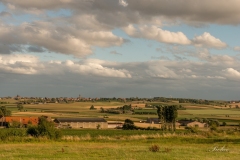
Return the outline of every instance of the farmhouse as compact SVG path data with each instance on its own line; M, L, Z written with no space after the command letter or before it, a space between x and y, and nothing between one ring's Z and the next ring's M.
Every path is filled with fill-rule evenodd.
M108 122L108 128L112 128L113 129L118 128L122 128L123 124L124 123L118 122Z
M182 125L180 126L194 127L199 126L197 127L202 128L207 127L207 124L206 123L196 122L198 121L184 120L179 120L178 122Z
M148 123L155 124L159 124L160 123L159 118L148 118L146 122Z
M57 127L60 128L77 128L75 129L84 128L95 128L95 129L99 127L100 128L108 128L108 124L106 120L102 118L57 118L53 121L55 122Z
M159 119L160 118L148 118L146 122L146 123L155 124L160 124L161 126L161 123ZM175 126L178 127L180 126L180 123L179 122L175 122Z
M1 125L6 126L7 124L11 125L15 122L16 122L22 125L26 125L25 126L29 124L36 125L38 124L39 118L37 117L3 117L0 119Z

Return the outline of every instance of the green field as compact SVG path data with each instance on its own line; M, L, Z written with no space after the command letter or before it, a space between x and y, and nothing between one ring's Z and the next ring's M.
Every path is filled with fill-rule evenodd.
M198 137L178 138L174 137L154 138L149 139L142 137L141 139L121 140L122 139L111 140L104 138L105 139L94 140L64 141L59 142L49 141L42 142L20 143L16 143L0 144L0 159L6 160L17 159L29 160L44 159L70 159L93 160L100 160L105 159L110 160L114 159L125 160L141 160L152 159L175 160L195 160L199 159L214 160L236 160L240 158L240 148L239 139L232 140L225 141L208 139L203 139ZM152 152L148 149L154 144L158 145L160 148L159 152ZM222 148L223 146L226 151L213 151L215 147Z
M186 112L190 114L197 115L234 115L240 117L240 109L197 109L191 110L193 109L187 109Z
M91 130L85 129L73 130L75 129L62 130L63 137L59 140L55 141L44 138L34 138L23 135L19 137L11 137L4 139L0 142L0 159L6 160L17 159L29 160L42 159L68 159L99 160L103 159L136 160L156 159L177 160L181 159L188 160L202 159L211 160L236 160L240 158L240 131L235 129L236 127L227 126L220 128L218 132L204 131L192 132L188 130L179 129L175 132L164 132L157 130L115 130L111 129L107 130ZM129 102L125 103L119 102L86 102L64 103L34 104L23 105L24 111L19 111L16 106L16 101L13 101L5 106L12 111L13 116L38 116L47 115L53 118L60 117L98 117L103 118L105 115L107 121L123 121L128 118L136 122L150 118L148 117L157 118L157 116L148 112L154 113L157 110L144 108L145 104L138 102ZM178 111L178 119L182 119L186 118L197 119L201 118L216 119L220 122L227 122L228 125L238 125L240 121L240 109L211 105L203 105L186 103L182 105L187 109ZM143 109L136 109L134 113L138 112L143 114L119 114L101 113L100 107L105 109L121 107L126 104L141 107ZM155 144L160 147L159 152L151 152L148 148ZM215 151L214 148L224 148L224 151ZM165 103L171 105L175 104L180 105L176 102ZM90 105L94 105L95 110L90 110ZM19 135L14 130L12 134ZM0 130L2 134L4 130Z
M142 103L142 101L127 102L125 103L116 101L106 102L85 102L63 103L58 103L36 104L28 104L24 105L24 111L20 112L17 109L15 100L11 100L10 103L6 104L7 108L12 111L13 116L38 116L45 115L49 116L53 118L62 117L103 117L107 115L108 118L105 120L112 121L123 121L128 118L132 119L133 121L138 122L146 119L150 117L157 118L156 109L145 108L145 103ZM225 120L231 123L235 123L235 124L240 122L240 109L226 107L214 105L206 105L186 103L181 103L187 110L178 110L178 119L182 119L186 118L190 119L200 118L219 119L220 121ZM120 107L124 105L129 105L130 103L133 107L137 106L143 109L135 109L134 112L136 114L119 114L101 113L100 110L101 107L105 109L115 108ZM160 104L179 105L178 101L174 101L166 103L152 102L147 104L155 104L159 105ZM95 106L96 110L90 110L91 105ZM228 115L228 117L225 116Z

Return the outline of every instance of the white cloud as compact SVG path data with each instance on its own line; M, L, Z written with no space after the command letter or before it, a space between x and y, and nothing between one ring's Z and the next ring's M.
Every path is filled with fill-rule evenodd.
M209 33L205 32L204 31L203 35L199 36L196 36L192 41L193 44L200 47L207 47L221 49L227 47L227 44L221 41L221 40L214 37Z
M207 78L212 79L227 79L225 77L219 76L207 76Z
M9 73L26 74L36 74L38 69L42 67L41 65L38 65L38 58L34 56L30 55L22 55L15 54L11 55L0 55L0 71Z
M110 31L93 31L81 29L78 29L74 27L70 27L64 26L67 28L55 26L51 23L45 22L36 22L34 23L24 23L19 26L0 25L0 43L6 44L5 47L1 47L0 54L4 52L8 53L14 52L14 48L10 47L13 45L18 45L18 50L23 50L23 45L31 45L40 48L44 48L51 52L74 55L78 57L88 56L86 55L92 54L93 50L92 46L106 47L115 46L119 46L124 43L124 39L115 35Z
M128 6L128 2L127 4L126 0L119 0L119 4L125 7Z
M92 60L90 59L85 61L75 62L70 60L62 61L55 61L43 62L39 61L37 57L30 55L15 54L11 54L9 55L0 55L0 71L5 72L23 74L39 74L44 75L46 74L53 75L71 73L75 73L82 75L90 75L102 77L111 77L126 78L130 78L132 77L130 73L130 72L125 69L116 69L112 67L110 67L104 66L106 62L97 60Z
M179 44L186 45L191 43L189 39L181 32L172 32L165 30L161 30L163 29L156 27L158 26L148 26L146 25L136 28L132 25L130 25L122 29L130 36L131 36L139 38L144 38L148 39L153 40L164 43Z
M70 72L82 74L87 75L93 75L103 77L110 77L127 78L131 78L131 74L126 70L122 69L117 69L105 67L100 64L94 63L86 63L82 64L74 63L73 61L69 61L69 60L65 62L65 63L67 67L66 69Z
M226 78L237 80L239 80L240 78L240 72L239 71L232 68L228 68L224 70L223 71L224 75L225 73Z
M235 52L236 51L240 51L240 47L239 46L235 46L237 47L234 47Z
M179 20L184 22L195 26L207 23L222 24L227 24L234 25L239 24L240 12L240 2L237 0L228 0L230 1L222 0L186 0L176 1L168 0L170 1L162 0L151 0L150 2L146 0L131 0L127 2L126 0L111 0L109 3L109 0L44 0L40 1L26 0L1 0L2 3L9 6L10 9L17 10L34 13L34 12L38 14L46 10L55 10L63 8L66 8L73 11L78 13L85 12L89 12L94 11L99 17L103 17L111 24L116 24L120 25L124 23L125 24L134 23L142 21L149 22L152 18L157 17L165 20L171 21L178 22ZM119 18L116 18L117 15L123 15ZM127 6L123 10L123 6ZM115 10L115 13L111 12Z
M206 49L205 49L201 51L197 54L196 58L197 56L200 60L204 60L210 62L214 64L228 64L230 65L235 63L238 61L233 57L228 55L224 55L210 54L208 50Z
M12 54L8 55L0 55L0 64L5 64L3 65L10 64L15 64L17 62L32 63L36 63L38 62L38 58L36 56L24 54Z

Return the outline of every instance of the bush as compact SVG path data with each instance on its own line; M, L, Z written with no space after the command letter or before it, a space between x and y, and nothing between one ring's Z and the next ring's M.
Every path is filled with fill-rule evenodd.
M149 147L149 151L156 152L158 152L160 148L158 145L154 144L153 145Z
M38 137L39 135L38 127L32 126L30 126L29 128L28 126L27 133L28 134L34 137Z
M193 127L187 127L186 125L185 129L186 129L191 133L198 133L199 129L197 126Z
M26 130L24 129L20 129L8 128L6 129L2 129L0 133L0 140L5 141L10 137L22 137L26 136Z
M60 139L62 137L62 133L54 127L54 123L52 122L47 121L46 118L41 117L39 120L39 123L37 127L33 126L28 127L27 131L27 135L28 134L35 137L40 137L38 136L46 137L50 139Z
M126 119L124 124L123 125L122 129L127 130L132 130L136 129L136 126L135 126L133 121L129 119Z

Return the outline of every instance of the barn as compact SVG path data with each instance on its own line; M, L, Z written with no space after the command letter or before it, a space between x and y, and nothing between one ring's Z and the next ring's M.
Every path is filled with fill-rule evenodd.
M56 127L61 128L73 128L77 129L84 128L90 128L94 129L99 128L104 129L108 128L108 124L106 120L102 118L56 118L54 121L56 125Z
M3 125L4 126L8 125L6 124L13 125L14 122L17 123L21 124L19 125L27 126L29 124L34 125L38 125L39 119L38 117L22 117L17 116L13 117L2 117L0 118L1 126Z

